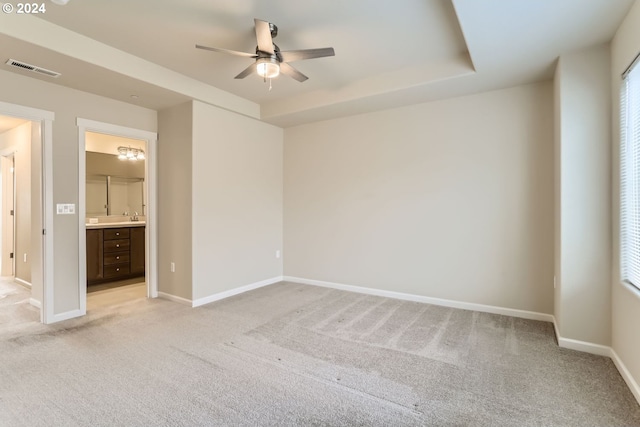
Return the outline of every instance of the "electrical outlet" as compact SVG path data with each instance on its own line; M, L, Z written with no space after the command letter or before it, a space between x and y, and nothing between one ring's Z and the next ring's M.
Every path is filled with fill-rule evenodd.
M280 250L276 250L275 255L275 256L278 260L280 257Z
M175 264L176 263L172 262L170 264L170 270L173 274L175 271Z

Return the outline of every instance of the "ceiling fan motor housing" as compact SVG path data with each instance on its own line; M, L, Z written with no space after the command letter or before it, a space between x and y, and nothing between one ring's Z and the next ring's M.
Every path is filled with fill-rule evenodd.
M272 38L275 38L278 34L278 28L275 24L271 23L269 23L269 27L270 33Z
M273 44L273 48L274 52L273 54L266 52L260 50L258 46L256 46L256 54L258 58L272 58L278 61L278 62L282 62L282 56L281 56L279 47L274 43Z

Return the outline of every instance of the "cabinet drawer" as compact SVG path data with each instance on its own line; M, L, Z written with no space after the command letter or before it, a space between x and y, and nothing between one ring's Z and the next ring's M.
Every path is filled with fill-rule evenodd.
M109 252L128 251L130 246L130 239L119 239L117 240L104 240L104 252Z
M114 252L112 253L108 253L104 254L104 265L123 264L121 263L128 264L130 260L130 256L129 252Z
M116 277L129 274L130 270L128 264L118 264L114 265L108 265L110 266L104 265L104 278Z
M104 229L104 240L127 239L128 239L130 235L130 231L129 228L116 228L112 229Z

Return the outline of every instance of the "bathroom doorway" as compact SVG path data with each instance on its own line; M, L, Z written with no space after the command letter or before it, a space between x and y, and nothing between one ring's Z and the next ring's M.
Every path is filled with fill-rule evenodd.
M87 297L87 311L102 307L116 305L130 300L146 297L148 293L145 277L146 253L145 247L146 203L145 167L146 159L145 151L146 141L87 131L85 135L86 197L85 201Z
M119 304L135 299L157 296L155 235L155 166L154 161L156 137L153 133L106 124L78 119L80 156L79 180L80 276L81 307L84 312Z

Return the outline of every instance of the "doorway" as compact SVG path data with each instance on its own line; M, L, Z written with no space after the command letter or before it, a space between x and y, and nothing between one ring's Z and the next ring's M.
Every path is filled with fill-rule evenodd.
M140 283L144 281L143 295L149 298L157 298L156 251L156 175L155 158L157 137L155 133L78 118L79 138L79 277L81 309L83 313L109 302L117 303L140 295ZM98 298L93 291L102 293Z
M0 231L2 242L0 262L1 277L10 278L15 282L28 289L32 289L32 273L31 269L32 249L31 237L33 230L31 218L32 214L32 179L33 159L31 153L33 145L39 142L31 139L39 139L39 124L28 120L16 119L11 119L6 116L1 116L0 121L3 125L3 130L0 134L0 150L1 208L0 213L2 225ZM36 302L41 298L31 298ZM34 293L40 293L37 288Z
M146 254L145 241L147 185L145 181L146 141L87 131L85 135L86 194L85 207L86 222L87 312L97 308L115 305L138 298L145 297L149 294L145 277Z
M10 281L3 279L4 283L19 283L29 296L28 301L35 311L34 320L38 319L45 324L56 321L53 309L53 289L50 285L53 274L53 241L46 233L53 230L53 217L52 210L46 208L52 205L52 123L55 115L51 112L18 105L0 102L0 184L2 212L0 216L2 239L2 257L0 257L0 270L9 277Z

